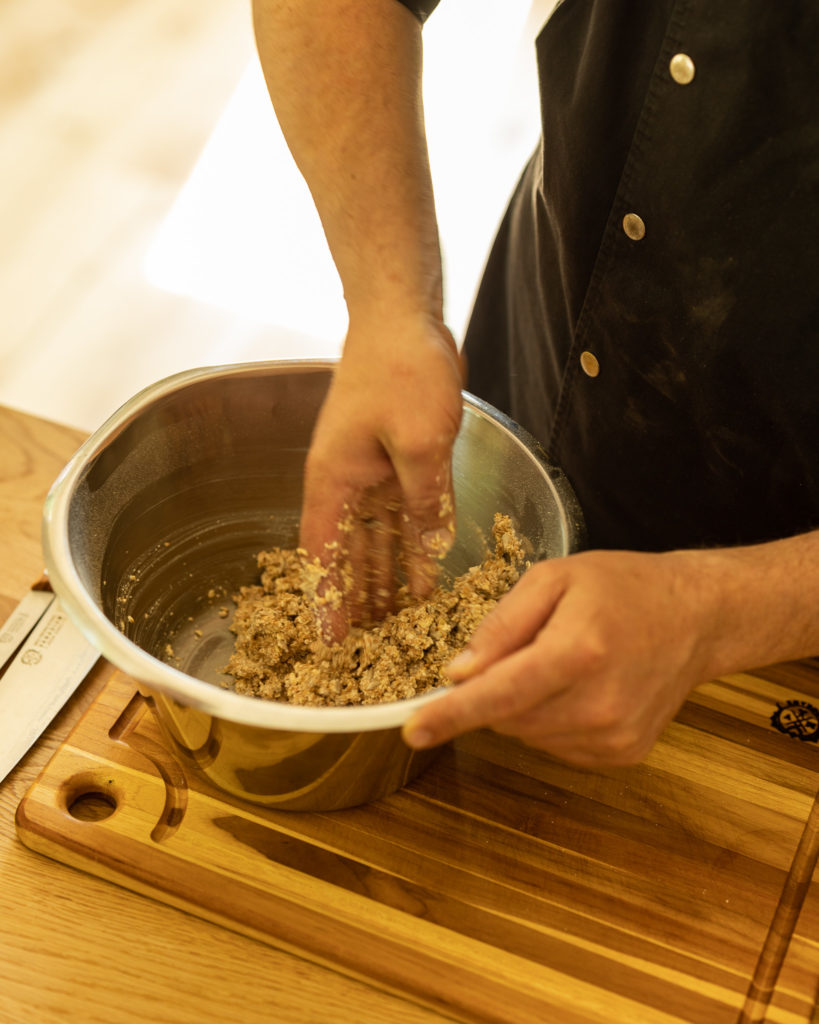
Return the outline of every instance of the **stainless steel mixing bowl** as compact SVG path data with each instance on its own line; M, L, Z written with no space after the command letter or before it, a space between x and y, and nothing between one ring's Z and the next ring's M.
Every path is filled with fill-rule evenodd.
M289 706L240 695L219 685L234 641L224 611L238 586L255 581L255 553L274 545L293 546L297 540L303 465L314 422L332 376L332 362L291 361L210 368L182 373L152 385L129 401L77 451L49 492L44 511L44 549L48 574L74 622L112 663L130 675L152 696L161 726L183 762L232 795L277 808L321 810L350 806L386 795L413 778L432 755L411 753L400 739L400 727L416 706L441 692L383 705L331 708ZM496 410L465 393L463 424L453 453L458 537L443 569L456 575L482 559L495 511L510 513L533 559L565 555L582 544L582 515L564 475L546 462L536 442Z

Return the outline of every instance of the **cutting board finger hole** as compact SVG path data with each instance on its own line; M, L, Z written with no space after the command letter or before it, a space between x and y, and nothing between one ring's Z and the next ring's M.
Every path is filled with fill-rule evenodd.
M120 802L114 780L96 773L83 773L67 780L63 787L62 797L65 809L72 818L81 822L100 822L112 816L117 810Z
M111 816L116 809L117 803L107 794L96 792L89 792L81 794L75 798L69 806L68 810L72 817L78 820L95 822L103 820Z

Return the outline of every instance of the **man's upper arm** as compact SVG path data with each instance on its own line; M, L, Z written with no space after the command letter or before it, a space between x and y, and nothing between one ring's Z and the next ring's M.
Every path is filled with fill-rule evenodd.
M422 23L426 20L438 4L439 0L397 0L411 11L418 19Z

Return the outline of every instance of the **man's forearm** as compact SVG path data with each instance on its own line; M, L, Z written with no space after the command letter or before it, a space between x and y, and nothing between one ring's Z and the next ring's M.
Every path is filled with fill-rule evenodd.
M704 602L712 609L714 662L710 667L712 675L810 656L819 655L819 530L797 536L756 546L687 553L700 565Z
M384 308L393 316L423 311L440 318L442 311L441 264L425 138L421 92L421 29L413 14L394 0L254 0L254 22L259 55L278 120L295 160L309 185L342 281L351 318L371 318Z

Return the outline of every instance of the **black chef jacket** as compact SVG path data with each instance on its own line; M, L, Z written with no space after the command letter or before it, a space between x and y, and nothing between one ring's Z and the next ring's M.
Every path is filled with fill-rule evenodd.
M646 550L767 540L819 527L819 4L786 0L563 0L537 38L543 136L517 187L488 261L465 341L469 389L507 412L535 435L570 479L582 505L592 545Z

